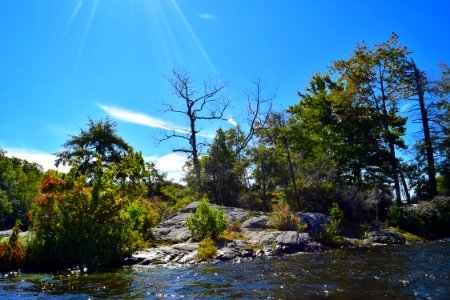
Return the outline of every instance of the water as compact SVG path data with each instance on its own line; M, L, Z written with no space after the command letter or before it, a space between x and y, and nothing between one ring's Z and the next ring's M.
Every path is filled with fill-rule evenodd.
M19 276L0 279L0 298L43 299L127 299L197 298L253 299L257 298L290 299L382 299L450 299L450 239L421 244L379 247L368 249L359 249L339 250L317 254L304 254L281 258L267 259L244 260L239 263L230 262L171 268L160 266L155 267L125 268L101 272L79 272L56 275L42 274L23 274Z

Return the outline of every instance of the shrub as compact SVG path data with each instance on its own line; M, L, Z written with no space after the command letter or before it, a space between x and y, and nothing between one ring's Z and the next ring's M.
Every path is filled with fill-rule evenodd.
M12 235L6 240L0 243L0 271L7 271L11 269L17 269L21 267L26 252L26 248L24 244L19 240L19 229L21 224L19 220L16 220L16 223L12 230Z
M236 218L233 222L232 221L228 227L228 231L233 232L241 232L242 230L242 223L237 219Z
M291 210L288 204L285 201L281 200L273 207L273 211L270 218L269 224L273 227L283 231L294 231L302 229L299 225L301 221L299 217L294 214Z
M218 211L211 207L207 199L202 199L199 203L197 207L196 212L190 215L187 220L186 225L191 232L192 236L200 240L205 240L203 239L210 238L216 240L222 232L224 232L226 228L226 222L225 213L222 209Z
M131 180L121 181L119 175L133 171L124 168L122 162L118 164L110 163L106 168L99 159L95 169L89 180L74 167L63 181L46 176L42 185L42 197L38 200L33 217L34 221L33 228L35 238L29 243L30 253L30 267L53 270L80 264L90 267L109 266L117 264L143 244L142 234L149 230L150 224L145 207L140 203L132 201L129 191L132 187Z
M198 250L198 260L203 260L207 261L212 259L216 256L217 252L217 249L214 241L210 238L207 238L200 242L200 244Z
M340 225L343 219L343 212L340 208L338 204L334 202L330 211L330 223L324 226L324 232L320 232L320 237L321 241L327 244L332 245L338 245L342 243L342 238L340 235Z
M154 208L152 207L150 202L143 199L139 199L132 202L129 206L127 210L130 217L131 227L134 230L140 233L141 236L147 237L151 234L151 230L156 224L158 220L158 216Z
M396 206L395 205L388 208L387 217L387 223L389 226L398 227L400 222L401 214L401 213L400 209Z
M398 227L399 228L418 235L422 237L433 239L433 238L450 237L450 197L435 197L432 201L422 202L408 206L406 206L399 208Z

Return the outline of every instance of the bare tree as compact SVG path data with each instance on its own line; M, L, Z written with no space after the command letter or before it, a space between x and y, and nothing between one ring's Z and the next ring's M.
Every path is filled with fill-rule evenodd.
M196 185L201 196L203 193L201 178L201 165L199 160L200 148L206 144L199 141L199 134L202 130L199 125L199 121L206 120L226 120L224 114L230 103L223 97L224 84L217 82L203 82L202 92L198 91L188 72L175 70L172 70L172 76L168 80L178 100L177 104L167 104L167 111L179 114L187 121L188 125L186 129L173 129L171 134L166 134L163 138L159 139L160 142L166 140L174 138L180 139L185 141L189 144L185 147L173 149L174 152L181 152L187 155L192 161L192 165L194 170Z
M239 143L236 148L236 152L239 158L241 153L248 145L254 136L254 135L258 133L265 128L271 114L272 108L272 102L275 97L275 95L263 96L263 90L261 80L259 77L252 82L254 86L254 91L247 94L247 120L248 132L242 136L238 136ZM237 132L239 134L242 132L238 129Z

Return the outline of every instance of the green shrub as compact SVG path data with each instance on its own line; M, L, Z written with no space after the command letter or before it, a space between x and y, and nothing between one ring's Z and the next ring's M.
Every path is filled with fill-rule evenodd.
M324 232L320 232L320 238L323 243L330 245L338 245L342 243L342 238L340 235L340 225L343 219L344 215L338 204L334 202L330 210L330 222L324 226Z
M295 231L299 230L304 229L304 226L300 226L300 218L293 213L288 205L285 201L281 200L273 207L273 211L270 217L269 225L279 230L286 231Z
M216 256L217 252L217 249L214 241L210 238L207 238L200 242L200 244L198 250L198 255L197 259L207 261L212 259Z
M132 202L129 206L127 210L130 217L131 227L134 230L140 233L142 236L147 237L151 234L151 230L156 224L158 220L158 216L156 212L152 207L150 202L143 199L139 199Z
M186 224L187 228L191 231L192 236L193 236L201 241L207 238L212 238L210 239L216 240L221 233L225 231L227 222L225 217L225 213L222 209L218 211L211 207L207 199L202 199L199 203L197 207L196 212L190 215L187 220Z
M431 201L423 202L413 205L405 206L399 209L398 228L402 229L420 236L431 239L437 238L448 237L450 236L450 197L437 197Z
M396 206L395 205L388 208L387 217L387 223L389 226L398 227L400 222L401 217L401 213L400 209Z
M80 174L75 166L66 176L64 180L56 180L46 175L42 185L42 196L36 204L36 209L33 216L34 221L33 225L34 239L29 243L30 253L30 268L54 270L77 265L85 265L89 267L109 266L118 264L126 257L143 244L143 235L151 226L151 221L144 206L132 198L129 194L132 181L119 181L119 175L131 171L124 166L125 162L110 163L106 168L99 159L90 180L85 176Z

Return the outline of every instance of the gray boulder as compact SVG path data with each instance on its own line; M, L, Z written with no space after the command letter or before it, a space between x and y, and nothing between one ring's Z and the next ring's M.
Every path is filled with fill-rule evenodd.
M191 213L176 213L166 220L162 222L154 228L153 235L154 239L159 240L175 242L180 243L178 242L183 242L188 241L191 237L190 231L188 229L185 225L188 217Z
M396 232L384 229L381 229L381 230L369 232L368 235L368 239L367 237L364 241L365 243L376 244L404 244L406 241L405 237L401 234Z
M294 213L304 222L308 225L306 231L311 235L315 237L318 237L320 233L324 230L324 225L328 223L328 218L326 215L319 213L299 212Z
M154 248L149 248L141 251L137 251L133 254L131 260L138 261L140 265L157 264L182 263L184 264L194 262L197 256L198 243L181 243L170 246L162 246Z
M304 233L295 231L245 231L248 243L258 245L274 245L274 244L282 246L283 253L290 253L302 251L306 249L308 244L312 242L312 241L308 233Z
M252 216L243 222L241 227L247 229L265 229L269 228L269 220L270 220L269 216L259 213L259 214Z

